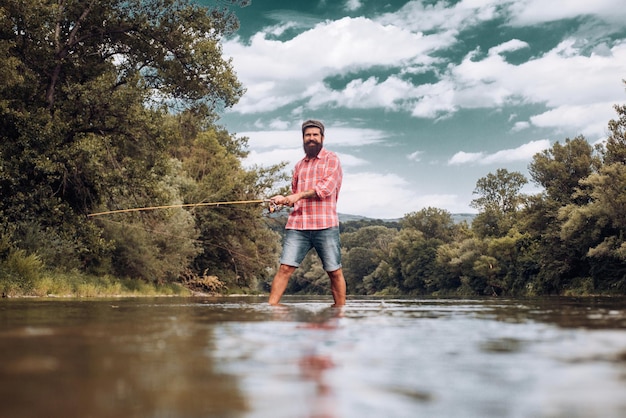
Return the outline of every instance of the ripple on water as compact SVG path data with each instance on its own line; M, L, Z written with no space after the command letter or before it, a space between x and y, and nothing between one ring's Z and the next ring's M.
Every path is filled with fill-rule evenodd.
M555 298L533 299L350 299L344 309L330 309L331 298L285 298L283 307L270 307L264 298L181 298L102 301L7 301L0 310L0 342L1 403L10 416L97 416L132 416L327 417L345 418L378 417L626 417L626 332L624 299L589 299ZM31 402L35 386L38 402Z

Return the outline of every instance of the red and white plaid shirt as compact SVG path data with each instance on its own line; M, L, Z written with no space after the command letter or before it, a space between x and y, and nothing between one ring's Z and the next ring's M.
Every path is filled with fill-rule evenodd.
M309 159L306 157L299 161L294 168L292 183L292 192L297 193L311 189L315 190L316 198L302 199L295 203L293 210L290 214L285 229L310 230L324 229L340 225L337 210L337 201L342 182L343 175L339 159L335 153L322 148L316 158Z

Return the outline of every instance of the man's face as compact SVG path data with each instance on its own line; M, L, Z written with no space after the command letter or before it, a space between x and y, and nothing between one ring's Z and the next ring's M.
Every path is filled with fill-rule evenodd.
M304 129L303 138L303 147L306 154L308 158L312 158L316 157L321 150L323 146L323 136L320 129L316 127L308 127Z

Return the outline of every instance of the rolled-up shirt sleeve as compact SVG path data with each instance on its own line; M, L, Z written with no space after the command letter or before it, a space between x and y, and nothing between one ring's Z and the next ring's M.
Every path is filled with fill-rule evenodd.
M324 174L320 181L315 185L314 190L319 199L325 199L334 194L336 199L338 199L338 195L341 187L342 179L342 171L339 159L335 154L329 153L324 169Z

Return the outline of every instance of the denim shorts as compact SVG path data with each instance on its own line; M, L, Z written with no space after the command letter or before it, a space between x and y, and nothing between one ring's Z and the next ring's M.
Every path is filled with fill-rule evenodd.
M341 257L339 233L339 226L318 230L304 230L286 229L284 234L282 254L279 263L295 267L298 267L309 251L314 247L321 260L325 271L330 272L337 270L342 267L341 262Z

